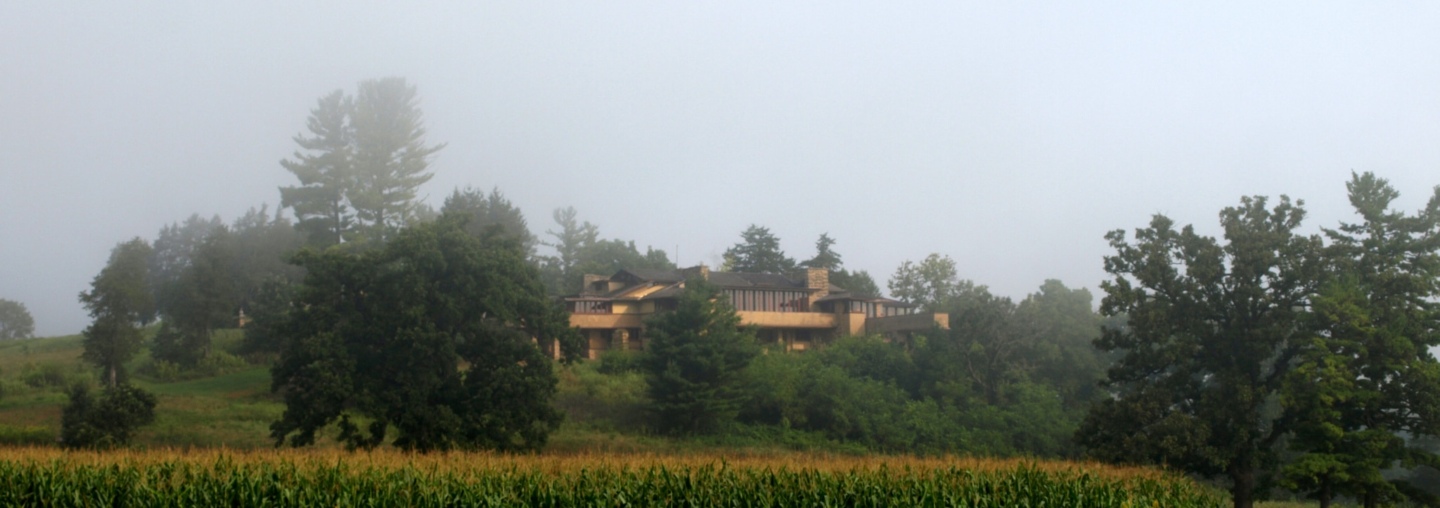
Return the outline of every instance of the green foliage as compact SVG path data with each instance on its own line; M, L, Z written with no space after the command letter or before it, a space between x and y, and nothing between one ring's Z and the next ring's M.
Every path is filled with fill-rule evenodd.
M442 215L457 217L462 216L470 218L465 229L474 236L484 236L491 227L498 227L503 234L520 244L527 256L533 256L537 241L536 237L529 231L526 221L521 210L503 196L497 187L488 195L479 190L468 187L462 190L457 188L446 200L440 211Z
M796 262L784 254L779 245L779 240L766 228L751 224L741 235L742 240L724 252L724 269L729 272L787 274L796 267ZM838 256L833 259L838 263ZM823 259L819 262L830 262Z
M153 460L121 467L113 462L23 460L0 460L0 505L89 506L96 498L118 506L188 507L193 506L471 506L490 507L529 506L764 506L781 508L827 506L868 507L960 507L982 508L1043 506L1219 508L1224 500L1187 479L1171 475L1138 475L1131 478L1095 474L1083 468L1047 470L1028 463L989 469L958 467L858 467L836 470L807 467L733 466L722 461L700 465L680 464L620 465L596 463L554 471L551 467L521 466L457 468L378 464L372 461L277 459L258 461L223 456L196 460Z
M1314 492L1323 503L1339 493L1354 496L1368 506L1403 497L1402 490L1381 472L1403 461L1436 464L1440 459L1433 451L1408 445L1401 435L1440 435L1440 364L1429 350L1440 345L1440 307L1435 302L1440 289L1440 188L1423 209L1412 215L1391 210L1391 203L1400 195L1384 180L1366 172L1347 183L1350 201L1362 222L1324 231L1332 242L1325 252L1328 267L1325 286L1313 299L1314 321L1319 330L1302 357L1303 362L1288 375L1283 398L1296 431L1290 445L1303 454L1283 471L1291 487Z
M354 240L354 212L347 203L347 194L355 184L355 173L352 166L353 150L353 132L348 120L354 101L339 89L319 99L307 120L307 129L312 136L295 135L294 140L300 148L294 154L294 159L281 160L281 165L297 177L300 186L280 187L282 208L292 208L297 219L296 228L306 235L311 245L326 246L335 245Z
M23 303L4 299L0 299L0 340L22 339L32 337L34 329L34 320Z
M55 363L45 363L37 366L32 364L28 365L22 375L23 382L28 386L35 388L45 388L67 386L77 381L66 370L62 365Z
M561 418L549 404L556 382L551 362L543 352L556 342L569 358L577 355L582 344L557 305L546 298L534 268L526 260L519 245L500 237L477 238L465 232L462 220L444 220L407 229L381 248L358 252L302 250L295 260L308 271L304 283L296 292L294 305L272 328L282 344L280 361L272 370L274 388L285 396L286 412L272 427L272 438L298 446L313 444L316 432L332 422L340 427L339 439L352 447L372 447L383 443L393 425L395 446L422 451L462 448L533 449L542 446Z
M184 221L163 226L158 233L150 255L147 260L148 272L147 282L154 298L155 312L161 315L171 315L183 304L186 297L180 284L182 278L191 265L201 245L216 231L225 225L217 215L206 220L197 214L193 214Z
M863 270L849 271L845 269L839 269L830 271L829 282L854 294L867 297L880 297L881 293L875 281L867 271Z
M69 402L62 411L61 444L68 448L109 448L128 444L136 429L153 421L156 400L153 395L139 388L126 384L105 388L98 400L90 392L87 384L78 383L69 389Z
M973 284L959 279L955 263L951 258L933 253L919 263L904 261L897 269L887 284L892 297L928 310L936 310L949 305L951 299L973 288Z
M152 248L141 239L136 238L120 244L112 250L108 263L92 281L90 291L81 293L79 298L95 321L83 331L85 348L81 358L103 370L106 384L113 387L125 380L125 365L138 351L142 337L139 327L154 316L155 302L147 287L148 263Z
M843 266L843 262L839 253L835 252L832 248L835 243L834 239L829 237L827 233L823 233L816 241L816 255L810 259L799 263L799 266L807 268L824 268L828 270L838 270Z
M0 425L0 446L37 446L54 445L56 437L54 431L48 428L40 426L22 426Z
M759 351L753 330L741 328L738 316L717 287L698 277L686 281L675 310L654 315L646 321L646 349L641 361L658 431L676 434L694 434L713 433L728 426L746 400L742 388L742 372Z
M1121 229L1106 235L1116 253L1105 258L1105 269L1113 278L1101 284L1106 294L1101 309L1106 316L1129 315L1124 329L1107 329L1096 345L1105 350L1125 352L1109 373L1108 383L1116 396L1093 408L1076 438L1095 456L1143 461L1158 459L1196 473L1228 476L1236 506L1249 507L1259 468L1273 459L1274 443L1290 429L1266 407L1280 393L1282 382L1309 339L1304 313L1320 270L1318 259L1320 239L1295 234L1305 212L1285 197L1271 209L1263 197L1246 197L1238 207L1225 208L1220 215L1226 243L1196 234L1191 226L1176 230L1171 219L1158 215L1129 242Z

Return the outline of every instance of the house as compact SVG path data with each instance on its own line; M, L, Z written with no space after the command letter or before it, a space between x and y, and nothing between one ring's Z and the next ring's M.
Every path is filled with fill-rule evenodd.
M719 272L701 265L681 270L630 269L620 271L611 276L585 275L581 293L564 298L571 326L580 330L588 345L588 357L595 358L608 349L639 350L644 348L644 320L652 314L674 309L687 278L700 277L718 287L736 310L743 324L757 327L757 337L762 344L778 345L785 350L805 350L842 336L866 334L897 337L938 327L948 328L948 315L943 313L921 313L913 306L896 300L853 294L829 283L828 269L818 268L801 270L792 277L774 274Z

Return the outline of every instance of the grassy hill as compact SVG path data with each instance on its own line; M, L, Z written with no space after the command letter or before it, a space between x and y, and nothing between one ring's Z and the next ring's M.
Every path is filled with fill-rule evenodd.
M271 394L268 366L245 364L227 353L228 362L211 368L214 375L182 380L162 380L142 368L151 362L147 349L128 364L133 383L157 395L156 421L137 433L135 444L144 447L225 446L235 448L269 447L268 424L279 417L284 408L278 397ZM62 407L66 401L65 388L76 382L95 382L97 370L78 359L83 349L80 335L0 342L0 427L12 431L26 427L31 435L42 429L58 436ZM216 351L229 352L239 343L239 330L225 330L217 334L215 345Z
M242 449L273 447L268 426L279 418L285 408L281 399L270 391L269 364L248 364L233 355L242 337L239 330L218 331L213 347L222 359L209 375L188 374L185 379L157 376L147 348L127 364L132 383L157 395L156 422L140 429L133 444L139 447L224 447ZM776 449L793 447L772 443L763 438L732 440L722 443L703 441L680 441L646 435L642 428L643 379L637 374L621 376L598 375L593 362L559 369L560 385L555 404L568 415L561 429L551 435L548 450L556 452L678 452L717 448ZM0 443L51 443L59 433L62 406L67 402L65 388L77 382L98 383L98 370L81 361L82 339L79 335L0 342ZM335 432L324 432L316 445L324 449L342 446L331 439Z

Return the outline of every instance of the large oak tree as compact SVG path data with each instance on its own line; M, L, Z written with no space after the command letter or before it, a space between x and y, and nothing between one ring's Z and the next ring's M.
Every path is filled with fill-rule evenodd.
M578 356L582 344L560 308L547 298L534 266L527 261L521 244L500 233L478 238L466 232L463 219L450 218L405 229L383 247L359 252L302 250L295 259L308 272L288 311L268 330L280 342L280 360L272 370L273 388L283 393L287 410L271 427L274 440L297 446L312 444L319 430L335 422L340 430L338 438L352 447L373 448L393 435L395 447L423 451L457 448L528 449L540 448L562 417L549 402L557 383L547 351L556 343L568 358Z

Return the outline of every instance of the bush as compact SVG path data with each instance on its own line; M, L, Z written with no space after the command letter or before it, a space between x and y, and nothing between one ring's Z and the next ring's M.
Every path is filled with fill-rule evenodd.
M104 390L98 400L91 395L89 384L77 383L69 389L69 402L62 410L61 444L68 448L110 448L127 444L136 429L153 421L156 400L153 395L139 388L124 384Z
M36 388L42 388L64 386L70 384L70 377L61 365L52 363L46 363L37 367L33 364L27 365L22 376L25 383L29 386Z

